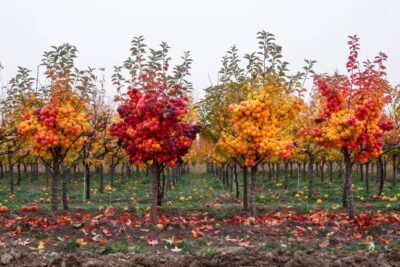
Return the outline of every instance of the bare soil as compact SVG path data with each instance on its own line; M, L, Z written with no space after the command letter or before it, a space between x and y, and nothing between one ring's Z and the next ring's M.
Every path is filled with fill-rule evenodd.
M75 254L61 254L55 253L44 256L37 254L10 248L12 249L0 249L0 265L5 266L97 266L110 266L114 267L123 266L146 266L150 267L165 266L183 267L212 266L228 267L243 266L291 266L296 267L305 266L309 267L336 266L374 266L400 266L400 249L394 249L390 251L380 252L367 252L363 251L334 253L336 252L310 250L304 251L273 251L265 252L257 250L242 249L233 251L221 251L211 254L197 254L193 255L187 254L182 255L170 254L148 254L120 253L104 255L93 254L88 252L79 252Z

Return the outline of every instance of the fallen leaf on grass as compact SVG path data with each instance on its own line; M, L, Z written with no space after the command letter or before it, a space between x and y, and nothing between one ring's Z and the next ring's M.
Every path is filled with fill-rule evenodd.
M319 244L319 247L324 249L328 247L329 245L329 240L325 240Z
M250 243L249 241L245 241L243 242L239 242L238 245L242 247L248 247Z
M200 237L204 237L204 233L199 230L198 229L197 227L193 227L192 232L193 237L195 238Z
M179 252L183 250L181 249L176 246L172 249L170 250L173 252Z
M76 242L77 243L81 246L83 246L87 245L87 242L83 240L85 239L77 239Z
M22 231L21 227L19 226L18 226L15 231L16 234L20 234Z
M39 241L37 247L32 247L32 246L28 248L31 250L40 250L44 249L44 241Z
M229 234L228 237L227 235L225 239L228 241L235 242L240 242L240 240L236 239L234 239L230 238Z
M153 246L157 245L158 244L158 240L150 236L145 236L142 238L148 242L148 244L149 244Z
M158 241L156 240L150 240L146 241L151 245L154 246L158 244Z
M306 229L300 226L296 226L296 230L301 233L305 232L306 230Z
M39 248L39 250L44 248L44 241L39 241L37 248L38 250Z
M172 245L174 242L174 236L170 236L172 237L161 239L161 240L166 242L170 245Z
M22 241L18 243L20 245L25 246L30 243L30 240L24 240L26 241ZM1 244L0 247L2 247Z
M356 239L358 239L362 238L362 234L360 233L353 233L353 237Z

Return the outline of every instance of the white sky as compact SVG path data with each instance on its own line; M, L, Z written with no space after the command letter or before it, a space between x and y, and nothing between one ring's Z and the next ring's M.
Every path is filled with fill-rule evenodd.
M149 45L154 47L164 40L171 46L171 55L174 63L179 59L183 51L190 50L194 61L191 80L194 84L196 99L203 95L202 89L210 85L208 75L215 84L222 56L231 45L236 44L241 53L249 53L257 48L256 33L262 29L276 34L277 42L283 46L284 59L291 63L290 69L294 71L301 67L305 58L317 60L316 70L320 72L331 72L336 69L344 70L347 53L347 36L356 33L361 39L361 59L373 58L380 50L388 54L388 77L392 84L400 84L400 1L378 0L353 1L349 0L333 1L309 0L305 1L271 0L248 0L244 1L226 0L178 1L179 0L137 1L72 0L67 1L47 0L0 0L0 60L5 68L0 74L0 84L6 83L16 72L17 66L24 66L34 70L40 62L43 51L48 50L51 45L57 45L67 42L76 45L80 53L76 64L80 67L105 67L110 76L113 65L118 65L129 56L130 42L133 36L144 35ZM109 85L107 89L109 95L113 94L113 88Z

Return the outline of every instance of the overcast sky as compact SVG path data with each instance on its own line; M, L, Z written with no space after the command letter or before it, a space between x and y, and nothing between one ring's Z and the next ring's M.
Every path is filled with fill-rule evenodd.
M113 65L118 65L129 56L130 42L133 36L144 35L149 46L157 46L161 40L168 42L171 47L171 55L175 63L179 58L184 50L190 50L194 61L191 80L194 84L196 99L202 96L202 89L210 85L209 77L216 83L221 58L232 44L236 44L241 53L249 53L257 48L256 33L261 29L274 33L278 43L283 46L284 59L291 63L290 69L294 71L302 67L304 58L317 60L316 70L320 72L331 72L336 69L344 70L347 53L347 35L358 34L361 39L361 58L373 58L380 50L389 56L388 64L388 78L392 84L400 84L400 1L373 0L353 1L349 0L335 1L311 0L307 1L291 0L248 0L244 1L224 0L180 1L176 0L142 1L131 1L76 0L72 1L42 0L0 0L0 60L5 68L0 74L0 83L5 84L16 72L17 66L24 66L34 70L39 63L43 52L53 45L59 45L66 42L76 45L80 53L77 62L78 67L105 67L110 76ZM107 89L109 95L114 94L110 85Z

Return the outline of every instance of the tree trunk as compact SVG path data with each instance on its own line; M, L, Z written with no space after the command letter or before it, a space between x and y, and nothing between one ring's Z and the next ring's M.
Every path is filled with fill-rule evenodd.
M392 165L393 170L392 183L392 187L395 188L396 186L397 174L397 170L396 155L393 155L392 157L392 161L393 167Z
M271 163L272 171L272 175L275 176L276 175L275 164L273 163Z
M229 185L229 166L230 165L226 164L225 169L225 178L226 184L229 188L230 183Z
M157 221L157 206L158 198L159 176L160 172L159 169L160 167L158 162L157 161L153 161L152 168L153 175L152 176L152 190L151 209L151 221L153 225L156 225Z
M234 180L233 167L229 167L232 168L231 175L227 178L230 180L229 184L229 188L231 193L233 192L234 182Z
M290 162L290 177L293 177L293 162Z
M300 174L301 164L299 161L297 164L297 192L301 191L300 190Z
M272 180L272 173L273 173L271 164L272 163L268 162L268 179L270 183Z
M383 191L384 183L384 166L381 154L378 158L378 163L379 169L378 167L379 172L378 177L379 184L378 189L378 196L381 196Z
M51 175L51 171L47 165L45 165L45 171L46 187L50 186L49 185L49 179L51 178L49 178Z
M162 175L162 180L161 182L159 178L159 184L158 186L159 190L158 194L157 205L161 207L162 205L162 201L164 197L165 188L166 180L165 172L163 170Z
M61 163L62 173L63 177L62 182L62 200L63 208L64 210L68 210L68 183L70 174L68 168L66 168L64 163Z
M99 169L100 182L99 183L99 189L100 193L104 193L104 167L102 166L100 166Z
M324 172L325 162L323 161L321 162L320 171L320 176L321 182L324 182L325 176L325 170Z
M313 169L315 156L313 154L309 154L308 172L308 201L311 202L312 202L313 196Z
M343 176L343 162L341 161L339 161L338 166L339 167L338 176L341 177Z
M35 173L34 164L32 163L30 163L29 167L30 165L30 183L32 184L34 180L34 171Z
M109 182L111 182L111 186L114 187L115 181L115 166L113 163L110 168L110 177L111 181Z
M20 186L21 182L21 164L20 159L17 164L17 185Z
M51 209L54 213L55 212L58 210L58 180L60 164L60 160L59 155L54 155L52 162L52 166L51 191Z
M168 191L172 190L173 186L172 184L172 180L171 177L173 176L173 168L169 167L167 169L167 185ZM171 175L172 172L172 176Z
M90 187L91 189L90 180L90 166L86 161L84 164L84 196L84 200L90 200Z
M371 163L367 162L365 165L365 186L367 197L369 194L369 164Z
M333 181L333 162L331 161L329 161L329 179L332 184Z
M364 165L360 163L360 180L363 181L364 179L364 166L363 168Z
M35 170L34 175L33 177L36 182L39 178L39 159L37 156L35 159L34 167L35 165Z
M8 172L9 178L9 188L10 194L14 194L14 183L13 166L12 157L12 153L9 147L8 154L8 160L9 174Z
M387 162L388 161L384 160L384 165L383 163L384 169L384 177L383 175L385 181L387 178Z
M351 156L349 152L346 148L343 148L342 152L344 157L345 165L345 182L346 190L345 188L346 194L346 199L348 211L349 219L353 220L355 215L354 206L353 192L352 183L352 167Z
M280 181L280 164L278 163L276 163L276 181Z
M264 161L261 165L262 169L262 179L265 180L266 178L266 177L265 173L266 175L265 170L265 164Z
M288 181L289 183L288 178L289 180L288 174L288 170L289 162L286 160L285 159L284 166L284 175L285 180L284 184L285 190L288 190Z
M3 165L4 164L0 163L0 179L3 179L4 175L4 172Z
M251 167L251 172L250 191L251 199L250 204L251 216L254 217L256 217L256 210L257 206L256 197L256 186L257 170L258 166L256 165Z
M233 173L235 184L236 194L236 198L239 198L240 197L240 193L239 184L237 173L237 166L235 162L234 167Z
M172 187L175 187L176 186L177 176L177 167L173 167L172 170Z
M28 176L27 169L27 164L24 163L23 166L23 171L25 176Z
M248 196L248 183L247 170L247 166L244 166L243 169L243 207L246 211L248 208L248 203L249 205Z
M73 178L76 178L77 174L77 164L74 164L72 169L73 173L72 172Z
M131 176L132 172L132 166L128 164L129 165L126 165L127 172L127 176L129 180L131 179L132 175Z

